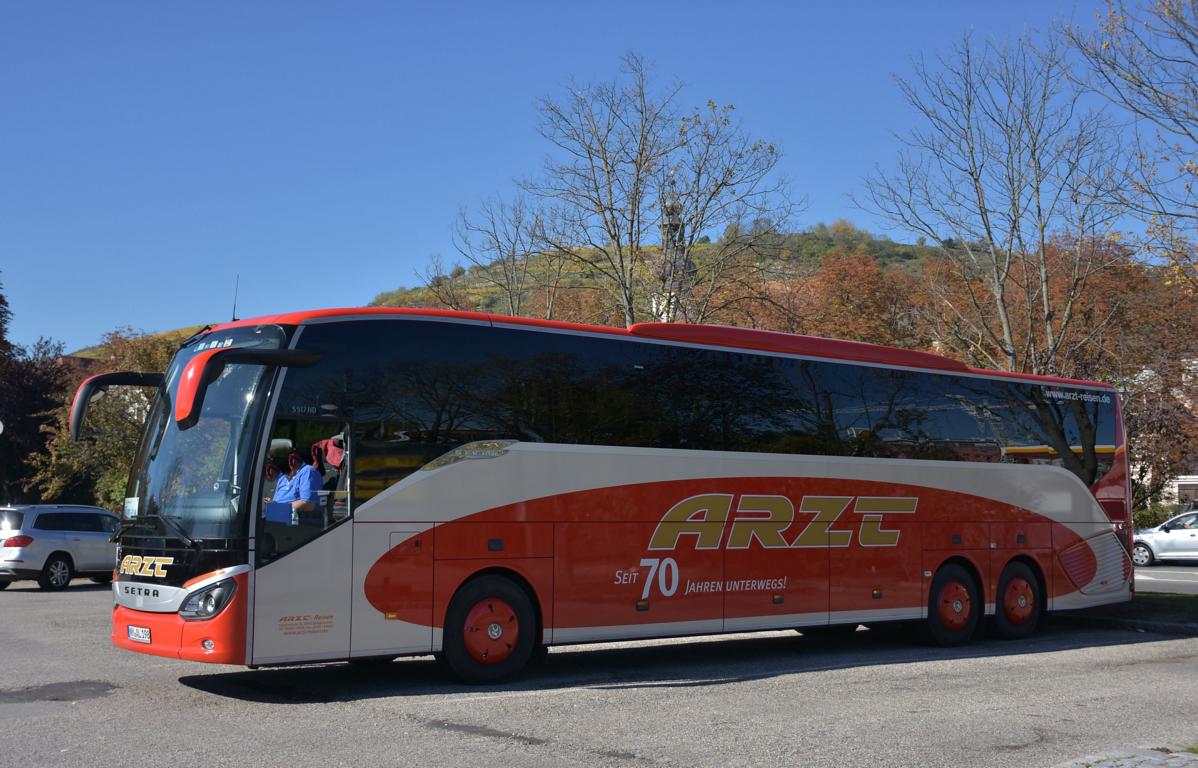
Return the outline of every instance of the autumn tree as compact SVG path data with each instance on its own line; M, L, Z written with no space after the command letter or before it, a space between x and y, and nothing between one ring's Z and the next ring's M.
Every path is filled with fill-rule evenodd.
M1080 325L1075 311L1092 278L1110 266L1120 208L1117 202L1120 154L1111 129L1100 113L1083 110L1079 91L1068 81L1065 52L1052 37L1033 47L1030 40L978 46L968 37L932 64L920 60L911 78L898 78L899 88L918 116L920 124L905 136L906 147L893 170L880 170L868 178L865 204L898 225L939 245L942 264L951 268L958 280L928 283L944 321L936 326L937 341L971 361L989 368L1036 373L1068 373L1067 362L1093 339L1093 325Z
M1129 259L1097 280L1087 297L1087 304L1107 304L1114 308L1114 321L1101 330L1086 359L1081 362L1083 376L1109 381L1120 389L1122 409L1132 464L1133 505L1138 508L1158 499L1177 475L1193 472L1193 447L1198 439L1198 372L1193 361L1198 360L1198 316L1191 309L1196 298L1189 282L1174 279L1172 271Z
M915 276L896 268L881 268L872 256L861 253L826 255L820 266L805 283L808 296L805 309L806 320L802 331L811 334L902 347L916 347L920 345L912 301L916 280Z
M71 441L68 430L70 399L58 399L48 427L49 438L45 452L32 456L34 473L30 481L47 503L65 501L97 504L116 511L121 510L130 469L151 401L152 391L120 387L111 389L104 397L89 406L83 432L78 442ZM177 347L177 338L140 334L127 328L109 332L99 347L102 357L87 375L118 370L145 371L164 371ZM70 389L72 393L85 373L76 372Z

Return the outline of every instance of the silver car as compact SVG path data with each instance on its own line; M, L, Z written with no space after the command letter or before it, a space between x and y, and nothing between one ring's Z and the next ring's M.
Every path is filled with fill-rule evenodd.
M0 508L0 589L6 588L12 580L35 579L44 590L59 590L65 588L75 576L89 577L98 583L111 582L116 556L116 544L108 541L120 522L116 515L98 507L67 505L33 505Z
M1158 526L1142 530L1136 533L1133 548L1133 561L1136 566L1150 566L1158 559L1181 559L1198 560L1198 512L1186 512L1167 521Z

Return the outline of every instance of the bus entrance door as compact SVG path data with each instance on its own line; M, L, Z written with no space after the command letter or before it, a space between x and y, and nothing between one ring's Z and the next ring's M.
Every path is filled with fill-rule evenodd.
M275 552L275 558L255 571L252 664L269 664L349 656L350 642L350 605L351 569L347 566L352 557L352 525L342 524L325 531L286 553ZM274 540L276 547L289 540L277 535Z
M265 664L348 657L350 650L351 612L350 596L354 538L344 489L344 461L337 467L328 466L319 444L330 435L344 434L344 425L335 420L278 418L273 428L262 480L262 499L256 522L252 664Z

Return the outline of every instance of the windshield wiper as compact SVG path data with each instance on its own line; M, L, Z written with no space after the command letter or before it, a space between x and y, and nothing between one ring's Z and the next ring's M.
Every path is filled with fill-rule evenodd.
M213 326L209 324L207 324L185 339L179 344L179 350L190 344L193 340L211 330Z
M176 536L180 540L188 547L194 547L198 542L192 539L188 536L183 528L170 517L162 515L155 516L165 524Z
M121 535L126 532L135 528L144 526L150 523L148 519L139 519L135 520L121 522L111 536L109 540L110 543L117 543Z

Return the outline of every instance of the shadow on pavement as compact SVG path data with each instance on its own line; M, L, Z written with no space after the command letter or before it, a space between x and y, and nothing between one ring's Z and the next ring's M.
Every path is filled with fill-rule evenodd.
M4 595L17 594L22 594L52 596L59 594L65 594L83 592L106 591L111 592L111 582L106 582L102 584L97 584L86 578L80 578L72 581L67 588L58 592L54 591L41 589L36 581L28 580L12 581L0 594Z
M696 688L847 668L974 658L1015 656L1101 646L1153 642L1168 639L1156 634L1109 629L1080 628L1063 623L1049 623L1037 636L1020 641L1004 641L982 634L971 644L957 649L923 645L915 631L900 626L857 631L852 637L832 638L769 635L764 637L702 638L690 642L652 645L577 647L551 652L543 663L529 668L517 680L503 684L468 686L452 682L437 664L425 657L365 665L340 663L185 676L179 682L204 693L251 702L285 704L343 702L387 697L537 691L571 688L616 689L657 688Z

